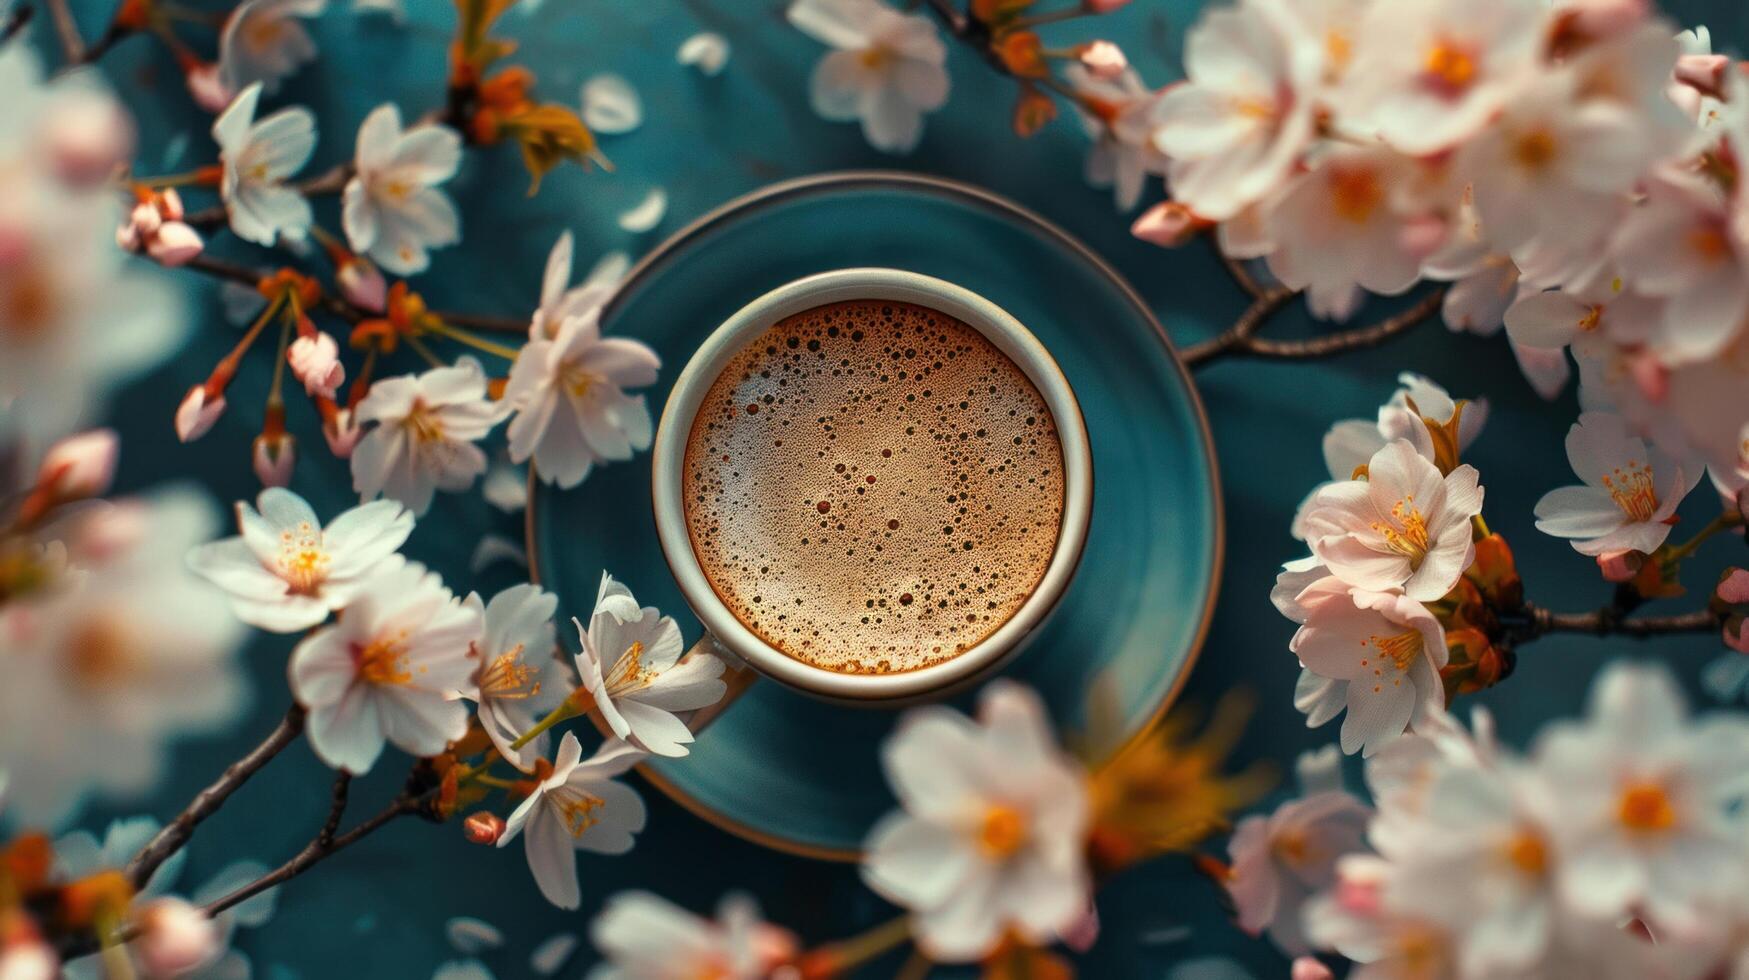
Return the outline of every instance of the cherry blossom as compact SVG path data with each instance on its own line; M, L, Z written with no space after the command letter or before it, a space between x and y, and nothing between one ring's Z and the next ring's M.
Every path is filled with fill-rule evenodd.
M1524 0L1401 0L1369 4L1355 39L1346 97L1358 123L1404 152L1424 155L1447 149L1477 133L1520 93L1520 84L1536 62L1543 4Z
M236 718L248 689L233 657L243 631L219 597L182 568L182 555L210 535L216 520L205 498L184 492L124 503L92 503L54 529L53 548L63 564L40 589L0 605L0 662L7 679L0 687L0 769L9 775L9 817L24 823L53 826L69 816L92 790L114 797L136 796L152 787L164 769L167 741L179 736L214 730Z
M863 868L864 882L883 896L910 909L917 940L932 958L942 961L975 960L991 950L1009 928L1031 943L1048 943L1070 931L1087 913L1090 885L1083 855L1090 810L1082 772L1057 746L1042 704L1031 690L1000 680L983 689L976 722L947 708L918 709L908 714L882 751L883 766L903 808L879 821L868 837Z
M606 742L586 761L575 733L567 732L562 738L554 762L540 761L537 767L538 784L508 818L506 830L495 846L504 847L522 835L527 861L544 898L560 908L575 909L582 903L574 851L587 850L605 854L622 854L633 846L633 835L643 829L646 816L644 804L636 792L616 779L642 760L646 753L616 739Z
M677 623L653 607L640 607L627 587L604 573L588 627L574 618L582 648L576 659L583 686L589 691L602 718L615 735L650 753L673 757L686 756L694 735L676 713L699 709L718 702L726 691L722 660L708 652L686 650Z
M502 418L501 408L487 398L487 379L477 360L463 356L453 366L436 368L419 375L384 379L376 382L354 411L358 423L375 425L359 440L350 457L354 488L366 501L381 495L404 503L416 515L425 513L436 490L454 492L467 489L487 468L485 453L476 445Z
M345 511L324 526L308 503L294 492L272 487L259 494L256 508L243 501L235 504L240 535L200 546L188 553L189 568L227 592L234 613L245 622L273 632L296 633L324 622L330 611L342 609L359 596L378 569L396 553L414 528L413 516L396 501L374 501Z
M1419 260L1402 246L1405 223L1392 196L1412 178L1413 163L1391 150L1376 146L1329 147L1318 154L1309 173L1293 181L1268 214L1269 236L1277 248L1267 256L1270 269L1287 285L1307 291L1310 308L1324 318L1343 320L1353 314L1362 297L1361 289L1387 295L1404 292L1419 279Z
M511 745L570 694L575 685L574 677L558 657L552 618L557 608L557 597L529 583L502 590L486 603L473 593L464 602L482 616L483 633L474 650L478 663L476 676L465 693L477 702L480 725L504 759L525 772L534 772L535 760L546 756L550 744L545 731L517 749Z
M1558 883L1563 901L1579 912L1607 920L1635 909L1676 927L1695 920L1706 896L1744 886L1740 833L1730 813L1742 792L1742 761L1749 750L1749 723L1737 716L1691 720L1674 682L1663 668L1624 666L1608 668L1595 683L1585 721L1554 724L1539 737L1533 753L1534 770L1547 787L1545 819L1561 855Z
M1341 787L1339 754L1332 748L1328 754L1302 756L1297 765L1302 796L1282 804L1272 814L1247 817L1236 826L1229 847L1232 866L1225 884L1237 910L1238 924L1252 934L1267 932L1274 943L1288 954L1305 953L1311 948L1302 933L1301 906L1309 897L1334 883L1336 859L1364 849L1364 831L1371 809Z
M834 50L819 62L809 82L812 107L821 117L834 121L860 120L864 136L875 149L889 153L908 153L921 139L924 115L941 107L947 99L950 79L945 69L946 49L933 22L921 14L903 14L879 0L793 0L786 13L791 24Z
M1155 112L1166 90L1157 92L1144 85L1138 73L1122 64L1114 71L1098 71L1081 64L1068 67L1064 75L1078 95L1077 108L1086 133L1092 141L1084 172L1088 183L1095 187L1111 187L1119 211L1130 211L1138 204L1147 176L1166 174L1167 158L1153 144ZM1120 63L1123 55L1115 46L1108 45Z
M1341 598L1332 598L1307 607L1306 617L1289 646L1307 671L1320 677L1346 682L1346 716L1340 733L1343 752L1361 751L1370 756L1436 707L1443 706L1444 693L1437 671L1448 662L1444 631L1435 615L1413 599L1399 594L1353 591Z
M212 134L220 148L223 170L221 189L232 229L240 238L269 247L280 237L303 239L312 220L310 204L296 189L285 185L285 179L303 169L316 145L315 118L306 108L284 108L257 121L254 114L263 88L259 82L245 87L213 123Z
M395 559L382 561L347 604L345 614L337 623L316 630L294 648L288 669L292 693L308 711L307 730L313 750L327 765L356 775L368 772L388 741L414 756L432 756L467 731L466 706L449 694L468 689L478 664L472 652L484 629L479 609L458 602L440 578L422 565Z
M1470 520L1481 512L1483 494L1474 468L1462 463L1445 476L1407 440L1397 438L1374 454L1368 464L1367 479L1333 483L1319 490L1307 507L1305 521L1308 543L1333 574L1354 587L1372 590L1402 589L1409 598L1430 602L1445 595L1473 559Z
M1299 43L1295 23L1280 5L1263 0L1244 0L1235 7L1209 10L1187 35L1184 56L1188 83L1167 90L1155 111L1154 145L1171 159L1168 174L1172 194L1207 219L1225 220L1272 194L1289 175L1314 134L1314 108L1307 94L1323 70L1316 49Z
M450 199L437 187L454 176L461 162L461 138L452 128L434 123L421 123L403 130L398 107L388 102L371 111L359 128L354 173L343 191L343 223L350 248L371 258L379 267L402 277L423 271L429 266L428 250L460 242L460 219Z
M1701 479L1701 466L1675 460L1631 434L1621 416L1589 411L1570 429L1566 441L1568 460L1585 484L1552 490L1536 504L1537 527L1548 534L1571 539L1575 551L1594 557L1624 551L1651 553L1665 541L1671 530L1671 519L1680 503Z
M627 395L625 390L655 383L661 362L646 344L627 338L601 336L599 321L600 309L598 304L566 316L550 339L533 335L513 365L503 401L515 412L508 429L511 458L516 462L531 460L542 481L569 488L583 481L598 460L622 461L649 447L653 438L653 423L644 397ZM605 289L588 290L589 298L602 302L608 294Z
M554 243L544 268L539 304L531 320L529 335L531 340L556 338L564 321L595 311L610 298L619 275L597 277L593 274L577 287L570 287L574 248L572 234L566 230Z
M219 79L227 92L237 93L259 82L267 94L275 94L282 80L316 57L316 45L298 20L317 17L326 10L327 0L245 0L227 18L220 38Z
M1680 363L1716 356L1740 334L1749 309L1749 243L1744 242L1730 203L1718 186L1692 175L1665 172L1648 184L1645 199L1622 224L1615 244L1625 279L1633 289L1648 297L1665 299L1662 350L1668 359Z
M785 930L761 921L756 903L743 893L723 897L714 920L703 919L649 892L633 891L612 895L589 929L592 941L608 962L595 973L604 980L638 980L642 978L707 976L733 980L762 980L798 953L797 939Z

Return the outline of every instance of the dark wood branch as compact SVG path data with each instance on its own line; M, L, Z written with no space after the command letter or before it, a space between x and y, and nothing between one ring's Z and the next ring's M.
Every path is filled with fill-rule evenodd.
M1278 287L1267 291L1254 302L1233 326L1216 337L1185 349L1182 355L1188 365L1195 367L1222 356L1239 356L1284 360L1313 360L1377 346L1408 331L1433 317L1440 309L1446 293L1445 286L1433 289L1414 305L1398 314L1369 325L1302 340L1271 340L1257 335L1269 317L1280 310L1296 293Z
M1283 287L1268 291L1257 297L1252 303L1228 329L1215 337L1184 349L1180 354L1187 365L1194 367L1237 348L1248 345L1267 320L1286 305L1297 294Z
M319 863L336 854L396 819L418 812L424 804L423 796L403 793L381 811L345 833L335 836L330 833L325 841L319 834L292 858L269 873L204 906L202 911L209 916L214 916L271 888L297 877Z
M1643 639L1662 635L1710 633L1720 630L1721 616L1707 608L1679 615L1628 617L1614 606L1584 613L1562 613L1527 604L1522 622L1510 624L1508 630L1515 640L1522 642L1553 633L1573 633L1600 636L1621 636Z
M23 4L14 9L7 17L4 24L0 24L0 43L5 43L20 33L30 22L34 18L35 8L27 4Z
M337 775L333 784L329 814L317 838L318 842L331 844L343 817L348 800L350 783L352 778L350 773L341 770Z
M439 318L451 324L471 329L499 333L527 335L533 316L521 319L484 315L434 311Z
M67 0L44 0L55 29L65 61L69 64L82 64L86 57L86 50L75 19L72 14Z
M217 811L232 794L297 738L304 729L305 712L295 704L262 742L226 769L217 780L195 796L183 811L162 828L128 863L126 873L136 889L142 887L165 861L187 843L198 824Z

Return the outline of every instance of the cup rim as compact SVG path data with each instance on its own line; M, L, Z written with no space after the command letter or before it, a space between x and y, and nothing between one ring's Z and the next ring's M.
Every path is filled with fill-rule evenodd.
M1084 549L1091 515L1092 457L1085 421L1066 377L1041 342L1010 314L986 298L955 284L922 274L889 268L855 267L814 274L786 283L745 304L708 335L677 377L661 415L652 450L652 497L659 543L686 602L716 642L766 676L805 693L835 701L888 702L927 698L952 692L1000 664L1019 649L1062 598ZM720 599L706 577L693 550L681 495L685 450L698 409L727 362L751 339L783 318L820 306L856 298L916 303L960 319L991 342L1023 371L1039 392L1055 420L1064 459L1064 507L1056 547L1041 579L1014 615L972 648L940 664L890 674L851 674L810 665L783 653L742 624Z

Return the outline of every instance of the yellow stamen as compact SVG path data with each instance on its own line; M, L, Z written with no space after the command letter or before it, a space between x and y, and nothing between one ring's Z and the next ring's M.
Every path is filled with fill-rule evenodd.
M1506 846L1505 855L1508 861L1518 870L1527 876L1540 877L1546 872L1548 865L1548 856L1547 847L1541 835L1532 830L1525 829L1518 832Z
M324 548L321 530L307 522L300 522L296 528L281 530L280 552L277 561L280 577L288 583L293 593L301 595L313 595L327 576L331 558Z
M1677 815L1673 804L1663 786L1654 782L1633 782L1624 787L1621 793L1618 806L1618 820L1626 829L1644 833L1653 833L1670 830L1677 823Z
M1428 49L1423 62L1423 69L1428 82L1452 96L1460 95L1474 83L1478 72L1474 57L1466 47L1448 38L1440 38Z
M1391 522L1375 521L1370 523L1371 529L1380 534L1389 549L1408 558L1412 567L1417 568L1426 555L1430 545L1429 532L1425 517L1414 504L1413 495L1407 495L1394 504L1390 512Z
M631 644L614 664L604 679L610 693L618 694L646 686L657 677L657 673L644 667L641 662L641 656L645 648L639 640Z
M1511 149L1514 160L1526 170L1539 171L1546 169L1554 160L1558 154L1559 147L1552 134L1545 130L1536 130L1529 132L1518 134L1512 143Z
M885 47L877 45L863 50L859 55L859 61L864 67L872 70L882 68L893 60L893 53Z
M1642 523L1651 519L1659 508L1651 466L1635 460L1630 460L1622 466L1615 468L1611 474L1603 476L1602 483L1618 507L1633 521Z
M541 685L538 679L539 672L536 667L522 662L523 645L519 644L512 649L502 654L481 669L479 685L483 695L494 699L505 700L520 700L534 697L540 693Z
M568 786L563 786L549 792L549 796L557 807L566 824L567 829L573 838L579 838L590 828L599 822L598 812L604 805L604 800Z
M582 370L568 363L560 371L560 381L569 393L576 398L582 398L588 395L594 386L605 381L602 377L594 373Z
M1333 208L1338 216L1355 223L1365 223L1384 201L1384 190L1376 172L1370 168L1333 166L1328 179Z
M367 683L378 685L405 685L413 679L408 667L407 635L404 630L392 636L377 637L361 647L354 646L354 659L359 677Z
M65 653L72 675L79 683L88 687L119 686L131 673L138 660L138 652L127 630L119 623L107 618L102 618L81 625L71 636L65 648Z
M417 442L423 445L445 441L446 437L445 430L441 420L425 406L422 400L416 400L411 410L402 423L403 427L409 431Z
M1717 262L1727 257L1730 251L1729 242L1723 230L1716 227L1709 226L1695 229L1688 236L1689 246L1700 258L1710 263Z
M992 859L1004 859L1016 853L1026 842L1028 830L1025 816L1016 809L1005 804L992 804L984 813L979 832L979 844L983 852Z
M1282 833L1274 838L1271 844L1272 851L1279 860L1291 866L1303 866L1311 852L1310 842L1306 834L1301 831L1295 830Z

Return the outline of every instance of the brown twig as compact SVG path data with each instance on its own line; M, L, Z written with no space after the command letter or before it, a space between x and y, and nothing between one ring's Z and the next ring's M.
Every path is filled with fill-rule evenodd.
M1245 291L1245 296L1250 296L1254 299L1260 299L1269 290L1258 280L1258 276L1251 275L1251 269L1245 268L1245 262L1227 254L1217 245L1214 249L1221 257L1221 262L1238 286Z
M70 64L83 63L86 57L86 50L75 19L72 14L67 0L44 0L54 26L66 62Z
M165 861L188 842L198 824L218 810L233 793L298 737L304 726L305 712L295 704L261 743L223 771L218 779L195 796L187 807L158 832L129 862L126 871L135 888L142 887Z
M487 315L446 312L436 312L439 318L451 324L473 329L499 333L524 334L528 332L532 317L520 319Z
M331 844L337 831L348 801L350 783L352 778L350 773L342 771L337 774L333 784L329 814L316 840L325 844Z
M396 819L417 812L424 804L424 794L403 792L384 809L345 833L335 836L330 833L325 840L320 834L312 840L292 858L269 873L203 906L202 911L210 918L263 892L300 875L315 865L341 851Z
M4 24L0 26L0 44L9 41L27 26L34 16L35 8L27 4L17 7L7 17Z
M1642 639L1663 635L1715 632L1720 628L1721 617L1713 611L1705 609L1683 614L1662 616L1627 617L1614 606L1583 613L1562 613L1527 604L1524 611L1525 619L1509 628L1517 641L1531 640L1552 633L1575 633L1602 636L1616 635Z
M354 164L347 160L316 176L290 185L306 198L340 193L354 173ZM224 205L220 204L190 212L183 218L184 222L200 230L209 231L228 225L228 214Z
M1267 320L1282 308L1297 294L1284 288L1275 288L1260 294L1228 329L1215 337L1184 349L1181 354L1186 364L1193 367L1233 349L1248 345Z
M1436 287L1410 308L1370 325L1302 340L1270 340L1256 335L1264 323L1296 294L1279 287L1264 292L1228 330L1209 340L1186 348L1182 355L1186 364L1195 367L1221 356L1241 356L1285 360L1312 360L1376 346L1404 333L1429 319L1438 312L1445 297L1446 287Z

